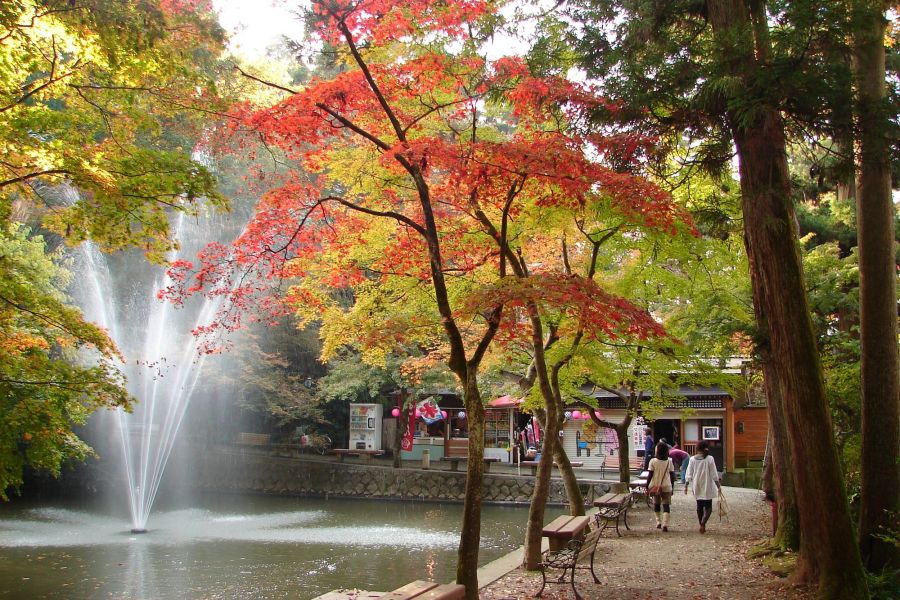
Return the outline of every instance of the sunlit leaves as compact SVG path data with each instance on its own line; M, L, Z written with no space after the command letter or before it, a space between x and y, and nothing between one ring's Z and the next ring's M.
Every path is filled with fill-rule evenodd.
M60 265L61 255L46 255L41 237L30 238L25 228L15 226L0 233L0 382L0 456L0 497L5 499L8 488L20 485L24 464L58 473L64 460L84 458L90 450L72 431L72 426L84 423L88 415L97 408L127 405L128 399L121 376L112 363L118 352L105 332L84 321L79 310L66 305L66 299L60 290L65 288L70 274ZM91 349L101 358L96 366L81 366L76 352Z
M53 184L67 181L84 192L74 207L57 211L51 225L77 242L89 236L112 249L134 244L146 250L151 259L159 260L172 247L165 210L193 210L200 196L218 204L223 203L206 168L191 158L201 112L185 113L184 108L216 110L212 95L212 63L219 44L219 34L209 12L194 12L199 2L136 3L117 1L82 0L75 2L56 0L48 2L23 1L4 4L0 19L0 196L6 202L20 200L40 205L54 201L44 193Z

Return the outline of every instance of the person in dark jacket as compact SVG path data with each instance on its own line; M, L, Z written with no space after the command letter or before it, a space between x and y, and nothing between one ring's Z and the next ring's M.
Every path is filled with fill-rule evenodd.
M645 428L644 449L644 457L643 470L647 471L650 461L654 456L655 444L653 440L651 427Z

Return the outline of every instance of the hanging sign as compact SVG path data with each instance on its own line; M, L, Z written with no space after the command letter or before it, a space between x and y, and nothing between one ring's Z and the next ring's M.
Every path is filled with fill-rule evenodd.
M416 407L425 423L430 424L443 420L443 414L433 396L431 396L419 402Z

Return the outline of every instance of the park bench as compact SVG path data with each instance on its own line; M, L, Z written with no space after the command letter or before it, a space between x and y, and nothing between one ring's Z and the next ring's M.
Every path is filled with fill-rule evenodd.
M594 500L593 505L598 508L598 512L594 516L597 526L602 530L609 526L614 524L617 535L621 537L619 529L619 520L623 521L626 529L630 530L627 520L627 512L631 504L631 494L621 493L608 493Z
M620 455L606 455L601 465L601 478L605 478L605 470L611 470L614 474L618 474L620 465ZM628 461L629 465L629 471L636 471L640 469L643 464L643 459L640 457L630 457Z
M521 465L526 466L531 468L531 475L534 476L536 475L537 466L539 465L539 461L529 460L521 461ZM570 465L574 468L583 467L584 463L579 461L570 461ZM554 461L553 466L558 468L560 466Z
M236 445L249 449L253 448L255 453L257 449L264 450L270 445L271 435L267 434L244 432L239 432L235 441Z
M450 462L450 471L458 471L459 462L465 462L468 458L464 456L444 456L439 460L445 462ZM497 457L483 457L485 468L485 472L490 472L490 468L493 463L501 462L501 459Z
M632 505L639 498L643 498L648 506L649 507L652 503L648 488L648 481L650 475L648 471L642 471L639 477L629 482L629 488L632 494Z
M343 462L345 456L363 457L370 462L376 457L384 454L383 450L350 449L331 449L329 452L338 456L338 461Z
M585 516L578 516L564 515L557 518L542 529L542 536L549 538L549 545L551 550L562 550L570 540L581 537L584 531L589 526L590 518Z
M419 580L415 581L382 596L380 600L458 600L465 598L465 586L458 584L440 584L433 582Z
M563 549L549 550L542 555L542 560L539 566L542 576L542 585L535 597L540 597L547 583L563 584L570 583L577 600L581 600L582 598L575 586L575 572L577 568L585 569L589 568L595 583L601 583L593 568L594 556L602 531L601 527L596 527L583 536L571 538ZM561 570L559 577L554 580L548 580L547 574L551 570ZM567 572L570 576L568 583L566 579ZM588 517L579 517L585 519Z

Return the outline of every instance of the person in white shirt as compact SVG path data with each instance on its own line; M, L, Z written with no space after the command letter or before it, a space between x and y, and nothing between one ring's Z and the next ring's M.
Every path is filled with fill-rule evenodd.
M709 455L709 441L701 441L698 446L698 453L690 461L685 478L685 494L687 494L689 486L696 500L698 521L700 525L699 530L701 534L706 532L706 524L712 513L712 500L717 497L720 484L718 471L713 457Z

